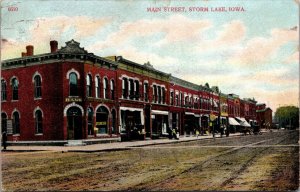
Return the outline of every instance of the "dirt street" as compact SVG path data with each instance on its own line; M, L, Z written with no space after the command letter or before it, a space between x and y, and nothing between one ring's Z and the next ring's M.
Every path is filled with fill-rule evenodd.
M2 172L3 188L8 191L25 190L50 190L54 191L61 190L138 190L166 190L170 191L189 190L223 190L227 191L250 190L272 191L276 190L285 191L298 189L299 181L299 131L285 131L266 133L262 135L251 135L236 137L209 139L179 143L139 147L134 147L129 150L123 151L88 153L35 152L8 152L2 153Z

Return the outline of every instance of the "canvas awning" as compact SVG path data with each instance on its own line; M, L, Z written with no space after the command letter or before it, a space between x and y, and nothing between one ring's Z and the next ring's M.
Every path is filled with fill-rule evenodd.
M251 125L247 122L245 118L236 117L236 120L237 118L240 122L240 125L246 127L251 127Z
M167 111L155 110L151 110L151 113L154 115L167 115L170 113Z
M190 112L185 112L185 115L192 115L196 117L201 117L199 116L201 115Z
M218 107L218 105L216 101L214 99L213 101L214 107Z
M232 125L241 125L233 118L229 117L229 124Z

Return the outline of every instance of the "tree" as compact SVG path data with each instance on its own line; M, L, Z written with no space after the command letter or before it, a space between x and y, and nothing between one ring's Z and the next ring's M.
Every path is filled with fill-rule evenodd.
M299 108L295 106L284 106L278 108L275 113L275 119L279 124L280 127L291 128L298 128L299 126Z

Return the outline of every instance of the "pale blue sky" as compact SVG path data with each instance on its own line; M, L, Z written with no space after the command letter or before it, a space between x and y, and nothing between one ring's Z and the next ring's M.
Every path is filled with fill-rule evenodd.
M89 51L101 56L120 55L137 62L142 63L149 61L158 69L199 84L219 85L221 91L225 93L233 92L243 97L254 97L260 102L265 102L274 109L280 105L289 104L298 105L299 53L299 0L235 0L223 1L219 0L187 1L139 1L127 0L115 1L111 0L99 1L68 0L64 1L18 0L20 1L1 1L1 16L2 60L21 56L20 52L25 51L25 45L34 44L36 54L49 52L49 40L55 39L59 41L59 46L64 46L64 42L73 39L78 41ZM207 7L211 10L217 7L243 7L244 12L189 12L188 7ZM187 11L176 13L163 11L159 13L147 12L147 7L185 7ZM8 6L19 7L17 12L8 11Z

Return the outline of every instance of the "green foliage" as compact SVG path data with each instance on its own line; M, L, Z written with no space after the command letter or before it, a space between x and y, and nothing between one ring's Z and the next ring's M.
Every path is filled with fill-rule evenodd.
M291 128L295 128L299 127L299 108L295 106L284 106L278 108L275 113L275 119L279 124L280 127Z

